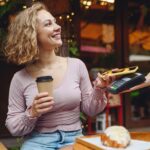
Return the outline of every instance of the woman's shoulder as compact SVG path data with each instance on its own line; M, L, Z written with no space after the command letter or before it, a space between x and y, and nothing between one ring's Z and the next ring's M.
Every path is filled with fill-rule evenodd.
M12 79L13 80L18 81L23 83L27 83L30 79L27 73L25 68L22 69L16 72L15 73Z
M20 77L24 76L25 72L25 68L22 68L22 69L14 73L15 78L16 77Z
M26 89L28 89L28 87L33 87L34 84L35 86L35 81L30 78L26 71L25 67L24 69L22 69L16 72L15 73L12 78L10 84L11 89L18 90L21 92L25 92Z
M69 61L72 63L77 64L84 64L84 63L81 59L77 58L75 58L69 57Z

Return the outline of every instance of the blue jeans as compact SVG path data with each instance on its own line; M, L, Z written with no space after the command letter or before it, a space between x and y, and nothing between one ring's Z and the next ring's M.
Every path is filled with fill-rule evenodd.
M61 131L60 130L50 133L41 133L35 132L31 134L31 135L26 138L25 139L25 140L21 148L21 150L56 150L61 148L65 146L73 144L75 141L76 137L82 136L82 130L72 131Z

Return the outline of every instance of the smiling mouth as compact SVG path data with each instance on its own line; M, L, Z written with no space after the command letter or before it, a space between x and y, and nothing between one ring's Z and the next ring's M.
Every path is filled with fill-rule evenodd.
M57 34L50 37L58 39L59 38L60 40L61 36L60 34Z

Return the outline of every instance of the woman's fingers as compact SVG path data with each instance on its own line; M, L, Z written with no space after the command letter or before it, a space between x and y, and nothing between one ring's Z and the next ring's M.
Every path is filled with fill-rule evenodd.
M35 100L37 100L44 97L48 96L48 92L41 92L43 93L38 93L35 98Z
M100 73L98 73L98 76L95 81L94 84L95 87L105 88L107 84L107 79L104 75L105 78L102 77Z
M41 103L37 105L36 106L37 109L41 109L53 106L54 105L54 101L49 101L47 102Z
M110 76L106 74L103 75L99 73L96 75L98 76L94 82L93 82L95 87L105 88L111 83L115 80L115 76Z
M37 94L37 95L34 100L33 103L32 108L32 112L33 112L35 116L39 116L50 111L53 107L54 105L53 97L49 96L50 95L46 92L44 92Z
M104 80L105 81L106 80L106 76L99 73L98 74L97 73L98 77L100 80Z
M48 112L52 109L54 105L54 101L49 101L51 102L47 102L39 104L33 104L32 109L33 113L34 111L35 116L39 116Z
M150 82L150 73L149 73L144 77L146 78L146 82Z
M116 76L112 76L105 74L107 75L103 75L99 73L97 74L99 78L99 79L103 81L107 81L111 82L115 80L116 78Z
M47 108L39 109L38 112L40 114L44 114L50 111L53 107L54 106L51 106Z
M35 100L35 103L38 104L39 104L52 101L53 99L53 97L48 96L46 97L45 97Z

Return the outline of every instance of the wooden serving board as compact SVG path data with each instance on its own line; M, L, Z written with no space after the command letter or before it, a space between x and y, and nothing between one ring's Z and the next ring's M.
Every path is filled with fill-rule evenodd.
M0 150L7 150L7 149L0 141Z
M110 150L114 150L114 148L107 147L102 145L101 140L100 138L101 134L96 134L98 135L88 136L84 136L76 139L76 141L74 145L74 150L106 150L104 149ZM150 150L150 132L132 132L131 135L132 141L131 139L131 144L125 149L123 150L134 150L132 149L141 150Z

